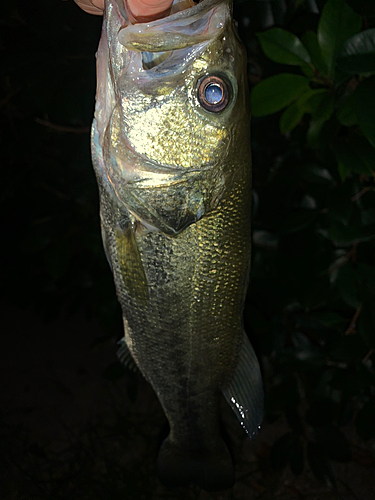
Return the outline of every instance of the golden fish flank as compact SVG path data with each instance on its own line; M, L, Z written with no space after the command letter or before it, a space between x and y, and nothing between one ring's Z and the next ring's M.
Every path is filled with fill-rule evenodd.
M259 365L242 325L242 313L247 284L250 260L251 159L244 51L233 28L230 0L204 0L186 10L175 7L176 14L151 23L132 25L126 15L123 0L106 0L103 30L97 56L98 83L92 137L92 157L100 192L102 230L104 247L111 266L124 318L125 341L120 350L120 357L126 364L132 358L156 392L170 425L170 434L161 447L157 463L160 480L172 486L194 483L211 490L227 488L234 483L234 469L229 452L220 432L220 392L224 395L244 429L253 437L257 432L263 416L263 393Z

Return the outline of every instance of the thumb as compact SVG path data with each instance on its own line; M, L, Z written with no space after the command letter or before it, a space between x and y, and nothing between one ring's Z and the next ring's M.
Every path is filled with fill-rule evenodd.
M144 22L155 19L163 17L168 14L171 6L174 0L127 0L127 4L130 11L134 18L140 22Z
M134 18L140 20L155 19L167 14L173 1L174 0L127 0L128 7ZM98 15L102 15L104 10L104 0L74 0L76 4L86 12L90 14Z
M74 0L76 4L86 12L90 14L98 15L102 15L103 14L104 6L104 0Z

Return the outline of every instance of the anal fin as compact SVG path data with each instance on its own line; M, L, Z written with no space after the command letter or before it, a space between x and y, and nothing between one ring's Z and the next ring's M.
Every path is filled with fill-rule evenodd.
M263 419L264 397L262 379L259 364L257 358L249 340L244 332L243 343L238 362L233 378L222 391L224 396L239 420L242 426L252 439L257 435L257 434Z

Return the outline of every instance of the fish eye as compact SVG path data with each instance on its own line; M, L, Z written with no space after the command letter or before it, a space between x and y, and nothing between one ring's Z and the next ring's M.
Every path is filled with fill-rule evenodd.
M229 83L221 77L216 75L209 75L202 78L198 81L198 99L203 108L208 111L215 113L217 113L225 109L229 105L231 94L231 88Z

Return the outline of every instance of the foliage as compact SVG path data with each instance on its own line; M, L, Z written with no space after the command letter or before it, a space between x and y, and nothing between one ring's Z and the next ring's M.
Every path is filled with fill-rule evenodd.
M248 322L259 342L259 350L265 362L268 419L276 419L285 414L291 430L275 442L271 456L275 468L290 467L297 474L302 473L304 458L316 476L335 485L334 461L349 461L351 457L350 445L339 428L355 420L358 435L367 440L375 437L374 423L375 279L375 184L375 128L375 9L363 16L364 2L348 4L342 0L318 1L319 9L309 9L308 2L300 2L298 8L289 8L279 25L256 33L259 44L249 45L250 77L254 84L251 95L253 127L256 212L254 218L254 254L247 314ZM281 133L271 146L270 138L277 127Z

